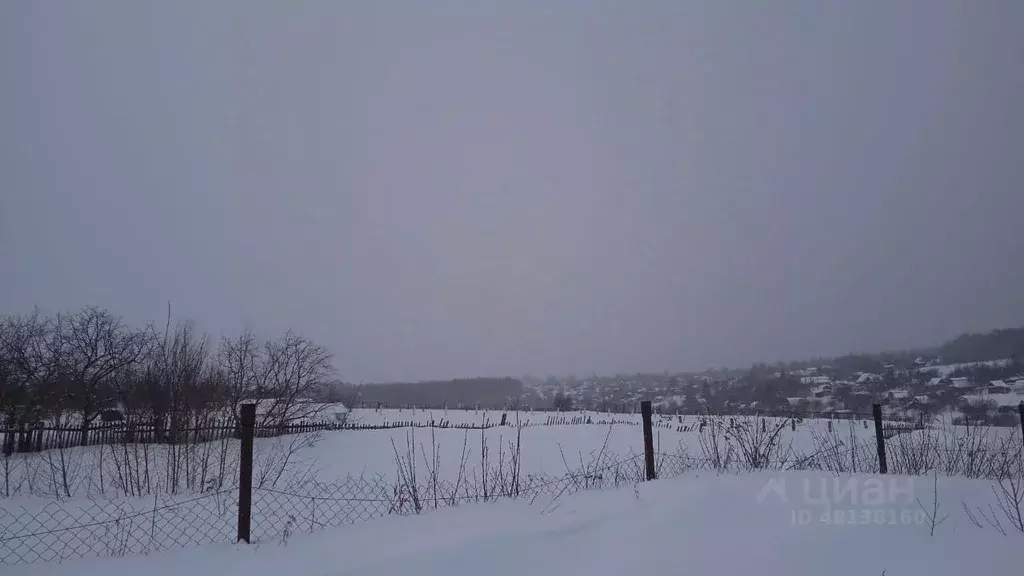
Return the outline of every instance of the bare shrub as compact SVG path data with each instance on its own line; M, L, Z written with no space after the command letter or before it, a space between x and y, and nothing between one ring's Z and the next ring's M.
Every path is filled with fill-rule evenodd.
M406 501L411 503L415 512L419 514L422 510L422 503L420 497L420 488L416 473L415 428L406 434L406 445L404 449L404 453L400 454L394 440L391 441L394 453L395 463L399 474L394 495L399 510Z
M66 449L61 447L45 452L45 459L48 467L49 485L49 494L58 498L64 497L69 498L76 494L83 481L82 471L83 473L82 451Z
M942 524L948 517L947 513L940 516L940 506L938 496L938 476L936 472L933 472L933 498L930 507L926 507L919 498L916 500L924 513L929 523L930 535L934 537L935 529Z
M429 459L425 451L425 447L421 444L420 448L425 464L429 481L429 495L435 509L438 508L441 496L439 493L440 453L440 448L437 443L436 439L435 428L430 428L431 444L431 453ZM396 447L392 441L393 449Z
M560 444L558 446L565 470L565 477L572 485L576 491L588 489L603 484L605 473L609 463L606 459L608 442L613 428L610 425L600 448L590 452L588 461L584 463L582 452L578 452L579 462L579 468L570 465Z
M317 461L306 461L299 457L301 451L312 447L322 439L322 433L317 431L272 438L260 443L254 456L253 475L253 483L255 488L272 488L279 485L285 479L288 486L301 485L315 478Z
M813 441L814 449L811 453L798 456L786 467L790 469L802 469L827 471L837 473L878 472L878 464L874 444L857 439L855 422L851 420L849 424L849 435L841 434L836 427L831 427L824 431L811 427L810 434Z
M993 478L1001 467L999 453L1006 448L998 439L993 437L990 428L977 426L958 426L950 424L941 426L938 431L939 439L938 449L941 453L941 471L948 476L958 475L970 478Z
M741 459L739 464L748 470L758 470L779 467L792 452L792 445L784 446L782 440L782 432L787 428L787 421L780 419L769 425L767 420L750 417L739 419L733 419L729 426L724 427L724 433L730 448L735 447L735 452Z
M898 434L886 441L887 457L888 468L891 473L906 475L919 476L938 469L940 465L939 452L939 436L932 427Z
M23 459L16 455L8 453L0 455L0 475L2 475L2 485L0 488L3 497L10 497L20 491L24 475L18 474L19 470L23 465Z
M996 507L1011 527L1019 532L1024 533L1024 511L1022 511L1022 503L1024 503L1024 463L1021 458L1017 458L1013 463L1009 464L1002 477L991 487L996 499Z
M734 460L733 449L729 441L728 435L724 431L724 424L720 418L707 416L701 418L698 434L698 443L701 449L701 461L709 469L721 472L725 472Z

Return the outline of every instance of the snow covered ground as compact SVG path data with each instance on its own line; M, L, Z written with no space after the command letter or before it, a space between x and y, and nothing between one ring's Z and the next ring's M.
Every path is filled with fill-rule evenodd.
M1018 566L1024 534L1010 527L1005 535L985 522L978 528L964 509L987 509L994 497L988 482L938 477L938 518L945 518L932 532L933 488L932 479L842 477L840 490L820 490L822 480L831 487L833 475L809 472L763 473L734 475L699 474L611 490L584 492L569 496L470 505L409 518L391 518L245 545L221 544L134 557L81 559L61 564L30 564L3 567L5 576L79 574L174 576L193 574L402 576L557 574L617 575L627 573L707 575L740 574L864 576L1008 574ZM828 495L844 497L826 505Z
M368 426L448 424L451 428L401 428L324 432L308 445L296 446L279 476L277 471L282 453L291 450L291 437L255 439L255 476L274 476L283 484L312 477L330 481L351 476L392 480L399 475L395 456L406 456L411 443L417 459L433 465L436 456L438 478L454 480L461 470L471 475L482 474L483 468L507 462L509 452L519 445L519 467L524 474L561 475L581 467L603 451L604 457L626 458L643 452L640 414L608 414L589 412L548 413L544 412L506 413L509 426L466 430L455 426L498 424L503 412L462 410L353 410L350 420ZM18 454L0 464L0 496L86 497L147 495L154 489L165 492L172 482L184 493L236 485L238 442L228 439L195 446L172 448L160 445L113 445L45 451L39 454ZM792 427L785 418L671 416L654 415L655 449L677 466L704 467L707 457L699 439L704 428L719 432L734 423L763 427L769 432L781 426L778 453L771 456L781 461L798 462L817 452L823 439L843 443L847 452L866 460L874 449L874 427L865 420L845 421L805 420ZM867 471L853 459L851 469ZM515 426L517 420L524 427L519 435Z
M494 522L514 522L523 514L534 514L537 504L558 495L559 503L588 501L575 493L596 488L632 487L643 475L640 416L582 413L522 413L522 430L509 426L485 429L405 428L324 432L314 443L302 436L256 439L253 536L262 548L279 541L320 542L315 534L350 524L371 523L397 527L395 516L415 515L417 508L448 518L451 507L517 494L519 503L489 503L486 510L510 510L512 521L496 515ZM129 556L213 544L210 562L217 562L218 546L233 540L237 508L238 443L234 439L191 446L111 445L20 455L0 461L0 491L11 490L9 498L0 498L0 564L75 560L83 556ZM786 419L673 417L655 416L655 441L660 482L685 495L722 485L755 492L759 476L724 476L753 468L816 470L823 474L874 473L878 468L873 425L864 421L807 420L794 424ZM1006 464L999 452L1020 453L1021 440L1018 428L957 427L945 422L940 428L900 434L888 439L889 472L991 478L995 467ZM501 412L399 410L392 411L357 410L352 416L365 424L449 422L453 425L501 421ZM947 480L952 488L985 506L993 495L989 481ZM958 514L963 514L959 498L946 505ZM707 509L698 506L703 524L709 521ZM234 558L249 556L250 552L231 552ZM523 503L535 503L521 512Z

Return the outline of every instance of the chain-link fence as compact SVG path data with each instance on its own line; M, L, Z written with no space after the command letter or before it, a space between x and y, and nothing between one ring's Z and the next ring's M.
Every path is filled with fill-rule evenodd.
M556 498L584 490L611 487L642 481L643 455L633 455L619 459L609 459L561 476L534 474L467 478L457 482L434 478L416 482L379 476L364 478L349 477L335 482L310 482L282 489L257 487L252 489L251 541L286 540L291 534L362 522L392 515L412 515L467 503L519 498L534 501L541 497ZM0 564L56 562L79 557L135 555L204 544L236 542L238 515L238 489L205 493L195 497L158 496L151 500L90 500L79 503L51 500L34 507L25 505L0 509Z
M371 478L349 478L333 483L309 483L303 486L289 489L257 488L253 490L252 517L252 537L254 541L285 540L293 533L308 532L395 515L413 515L472 502L486 502L504 499L524 499L530 501L555 498L581 491L635 484L643 479L643 455L634 455L623 458L611 460L560 476L537 474L512 475L492 478L489 483L478 477L456 481L433 479L414 482L377 477Z
M146 554L179 547L236 542L240 533L250 534L250 542L285 541L292 535L395 515L412 515L467 503L511 499L548 501L582 491L637 484L650 477L649 461L657 478L672 478L695 470L736 471L765 469L879 473L884 452L893 473L914 475L937 469L952 476L989 477L1021 462L1021 436L1008 436L995 444L985 435L957 437L954 445L943 444L941 438L925 431L918 435L901 434L915 427L887 428L875 413L877 428L861 439L826 425L811 435L815 449L804 454L781 449L777 431L794 426L795 419L770 423L762 418L720 418L688 424L667 421L653 424L653 429L681 426L693 433L691 445L672 453L655 450L644 434L651 458L642 453L614 454L604 448L576 466L566 463L564 475L523 473L520 461L445 478L435 468L403 470L402 455L394 448L400 474L388 476L349 477L329 482L306 479L280 485L258 482L249 489L235 486L184 495L161 494L143 498L77 500L28 498L0 505L0 564L59 561L80 557ZM247 489L252 499L247 514L240 514L240 496ZM252 455L247 473L244 464L234 466L240 477L252 477ZM249 451L254 429L248 428ZM242 451L246 450L244 423ZM856 429L867 426L851 422Z
M143 554L179 547L234 541L238 496L237 490L206 493L195 497L157 496L147 502L136 500L89 500L78 503L51 500L34 507L28 505L0 508L0 563L7 564L60 561L72 558L95 556L119 556Z
M72 498L7 500L0 508L0 564L60 561L80 557L146 554L178 547L235 542L241 537L253 542L286 538L294 532L306 532L394 515L417 514L470 502L485 502L499 499L557 497L583 490L643 481L644 457L633 454L620 459L608 454L560 476L520 473L520 466L498 466L449 480L434 474L417 479L414 472L393 477L350 477L331 482L306 479L277 486L276 482L253 481L253 438L259 434L250 409L244 405L239 433L242 456L234 462L238 483L188 496L155 493L153 497L76 500ZM221 481L232 473L228 468L215 476ZM131 459L111 449L110 458ZM144 494L141 488L131 494Z

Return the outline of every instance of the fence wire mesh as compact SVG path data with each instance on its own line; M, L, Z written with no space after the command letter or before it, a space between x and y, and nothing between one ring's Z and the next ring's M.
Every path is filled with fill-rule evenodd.
M466 503L518 498L530 501L554 499L581 491L632 485L645 480L644 454L631 453L620 457L603 451L577 466L566 463L564 475L520 474L515 467L461 474L454 479L402 470L391 476L349 477L328 482L306 481L296 485L275 486L257 484L252 493L251 534L253 542L287 540L291 534L368 521L392 515L412 515ZM55 562L81 557L136 555L182 547L235 542L238 516L238 490L233 488L190 495L160 495L130 499L55 500L29 499L0 506L0 564ZM695 433L689 444L675 452L655 450L656 477L674 478L695 470L736 471L759 469L792 470L827 470L833 472L878 472L878 461L874 439L854 437L852 431L831 425L811 434L815 449L807 453L782 450L780 444L760 441L773 435L772 425L762 420L724 419L655 422L654 428L672 428ZM1009 444L982 442L986 437L975 438L977 446L948 445L925 432L920 438L905 434L913 429L913 425L890 425L882 432L889 443L890 473L917 474L933 469L974 477L988 477L1021 458L1020 436L1009 437ZM979 457L968 467L960 461L971 455ZM774 425L791 429L792 419ZM766 446L776 446L771 452L757 452ZM851 421L849 427L863 428L864 424Z
M494 474L488 477L468 477L453 481L437 478L421 480L374 477L350 477L331 482L307 482L299 486L282 488L254 487L252 502L252 541L285 540L292 534L357 523L393 515L413 515L467 503L512 499L555 498L585 490L612 487L639 482L643 477L643 455L631 455L620 459L607 458L561 476L542 474ZM41 502L39 507L23 506L0 508L0 564L55 562L82 557L140 555L175 548L236 541L238 494L236 488L188 497L156 496L152 499L95 499L78 502L53 500Z
M556 498L585 490L615 487L642 481L644 472L643 455L631 455L624 458L598 462L561 476L542 474L510 474L465 478L453 481L435 478L425 480L352 477L333 483L312 482L296 488L253 488L252 535L255 540L287 539L291 534L356 523L392 515L413 515L472 502L486 502L504 499L521 499Z
M145 502L128 500L47 501L38 507L23 506L0 508L0 565L37 562L57 562L69 559L94 556L119 556L145 554L173 548L234 541L237 515L237 491L219 491L186 498L159 495Z

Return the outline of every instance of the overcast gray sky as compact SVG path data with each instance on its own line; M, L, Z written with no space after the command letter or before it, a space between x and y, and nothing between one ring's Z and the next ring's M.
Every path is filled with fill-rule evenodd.
M693 369L937 343L960 332L1024 325L1024 3L1016 0L862 2L452 1L7 1L0 2L0 313L104 305L134 323L163 319L166 303L216 337L250 327L269 337L290 326L332 348L343 378L355 381L471 376Z

